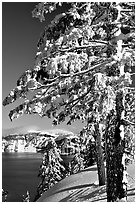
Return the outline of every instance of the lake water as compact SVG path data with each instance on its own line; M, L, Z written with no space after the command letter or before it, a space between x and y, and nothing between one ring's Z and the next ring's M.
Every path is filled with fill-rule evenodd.
M9 193L8 192L7 202L22 202L22 196L23 194L27 195L26 194L27 189L30 193L30 201L33 201L36 194L37 185L39 184L40 180L41 179L37 176L39 171L39 167L41 163L42 159L42 155L37 153L2 153L2 187L3 189L8 191Z

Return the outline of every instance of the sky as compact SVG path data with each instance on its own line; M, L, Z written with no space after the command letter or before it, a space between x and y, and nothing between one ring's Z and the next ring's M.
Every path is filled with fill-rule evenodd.
M12 89L16 87L16 83L17 79L21 76L24 71L30 68L33 68L35 55L37 51L37 47L36 47L40 34L43 30L44 26L48 24L54 17L60 11L54 12L46 16L46 21L42 23L37 19L32 17L32 11L37 3L38 2L3 2L2 5L2 100L9 94ZM37 115L24 115L16 119L11 122L8 116L9 112L22 102L23 102L20 98L18 101L8 105L6 107L2 107L2 129L13 128L23 126L37 126L44 130L50 129L54 129L52 125L52 120L47 118L41 118ZM56 127L55 128L59 128L69 130L75 133L79 132L81 130L82 126L81 122L75 122L72 126L68 126L64 123Z
M40 19L32 18L32 11L38 3L36 2L2 2L2 100L9 94L12 89L16 87L16 83L17 79L21 76L24 71L28 69L33 68L34 63L34 59L37 51L37 47L36 46L41 33L46 25L50 23L50 21L54 18L56 14L64 11L60 8L56 11L50 14L46 15L46 20L42 23L38 20ZM17 106L23 101L20 98L18 101L8 105L6 107L2 107L2 129L8 129L23 126L37 126L44 130L58 128L69 130L75 133L79 132L82 129L83 125L80 121L75 123L70 126L65 125L65 123L53 128L52 124L52 120L47 118L41 118L37 115L24 115L16 119L11 122L8 116L9 112ZM135 81L133 78L133 87ZM66 9L64 5L63 9Z

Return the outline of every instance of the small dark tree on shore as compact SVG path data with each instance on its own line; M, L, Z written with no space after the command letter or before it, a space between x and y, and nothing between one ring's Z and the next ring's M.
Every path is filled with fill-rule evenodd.
M24 194L22 197L22 202L30 202L30 194L28 190L26 193L26 197Z
M105 170L104 168L101 144L101 135L100 124L105 125L105 136L107 183L107 201L114 201L125 197L126 189L124 178L125 164L125 140L126 126L131 127L134 123L134 88L131 87L132 83L131 76L132 78L135 65L134 55L135 47L134 33L135 27L135 4L131 2L122 3L110 2L82 2L78 3L68 3L70 9L66 12L59 15L45 29L39 40L35 64L34 68L28 70L21 76L17 82L17 88L13 89L3 102L3 106L13 102L19 98L27 98L28 91L35 91L34 97L30 100L25 100L25 102L10 112L9 116L11 120L18 117L19 115L37 113L42 117L46 116L50 118L54 117L53 124L56 125L68 119L67 125L78 119L86 122L88 127L93 129L95 133L97 157L97 162L100 186L105 184L104 175ZM54 11L59 4L60 7L63 3L39 3L32 15L39 18L43 22L46 13ZM132 97L132 104L129 103Z
M8 193L8 191L5 191L3 188L2 190L2 201L5 202L7 201Z

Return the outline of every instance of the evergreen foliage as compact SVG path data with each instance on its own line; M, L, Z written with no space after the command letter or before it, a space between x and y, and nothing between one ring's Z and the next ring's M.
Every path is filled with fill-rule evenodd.
M35 199L36 199L41 196L43 192L47 191L47 189L49 189L55 184L65 177L66 172L65 168L62 163L62 160L60 156L60 151L57 147L57 145L53 139L50 139L44 149L44 151L43 160L39 170L39 175L38 175L41 179L40 183L37 189L37 195Z
M7 105L13 102L19 98L25 98L24 103L9 112L9 116L11 120L18 117L23 114L38 114L42 117L46 116L53 119L53 124L56 125L65 121L69 125L76 120L80 120L86 123L86 128L96 132L95 137L98 162L101 161L99 157L102 153L101 146L101 131L99 125L101 124L105 126L105 149L107 168L107 193L108 201L115 201L125 195L126 189L124 185L125 157L125 150L132 151L127 144L134 140L135 108L134 104L135 94L132 82L135 66L135 2L73 2L65 4L69 6L67 11L56 16L50 25L46 26L39 40L37 47L38 51L36 56L34 69L29 69L18 79L16 88L12 90L3 102L3 105ZM62 6L62 3L52 3L47 2L43 3L39 3L33 12L33 16L38 18L43 22L46 14L55 10L58 6ZM34 90L34 95L31 100L27 100L27 93ZM121 175L122 179L118 181L115 177ZM108 190L113 189L113 193ZM114 165L117 161L118 166ZM116 192L122 192L121 194Z

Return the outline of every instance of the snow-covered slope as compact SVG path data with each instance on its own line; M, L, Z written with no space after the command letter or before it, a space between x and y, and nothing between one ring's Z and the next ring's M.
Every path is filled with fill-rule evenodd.
M84 170L79 173L70 176L64 179L55 185L41 196L42 197L37 200L37 202L101 202L99 201L105 202L107 201L106 196L106 186L98 186L97 171L96 165L95 165ZM134 202L135 200L135 164L133 163L129 165L127 169L128 173L128 197L127 201L130 202Z

